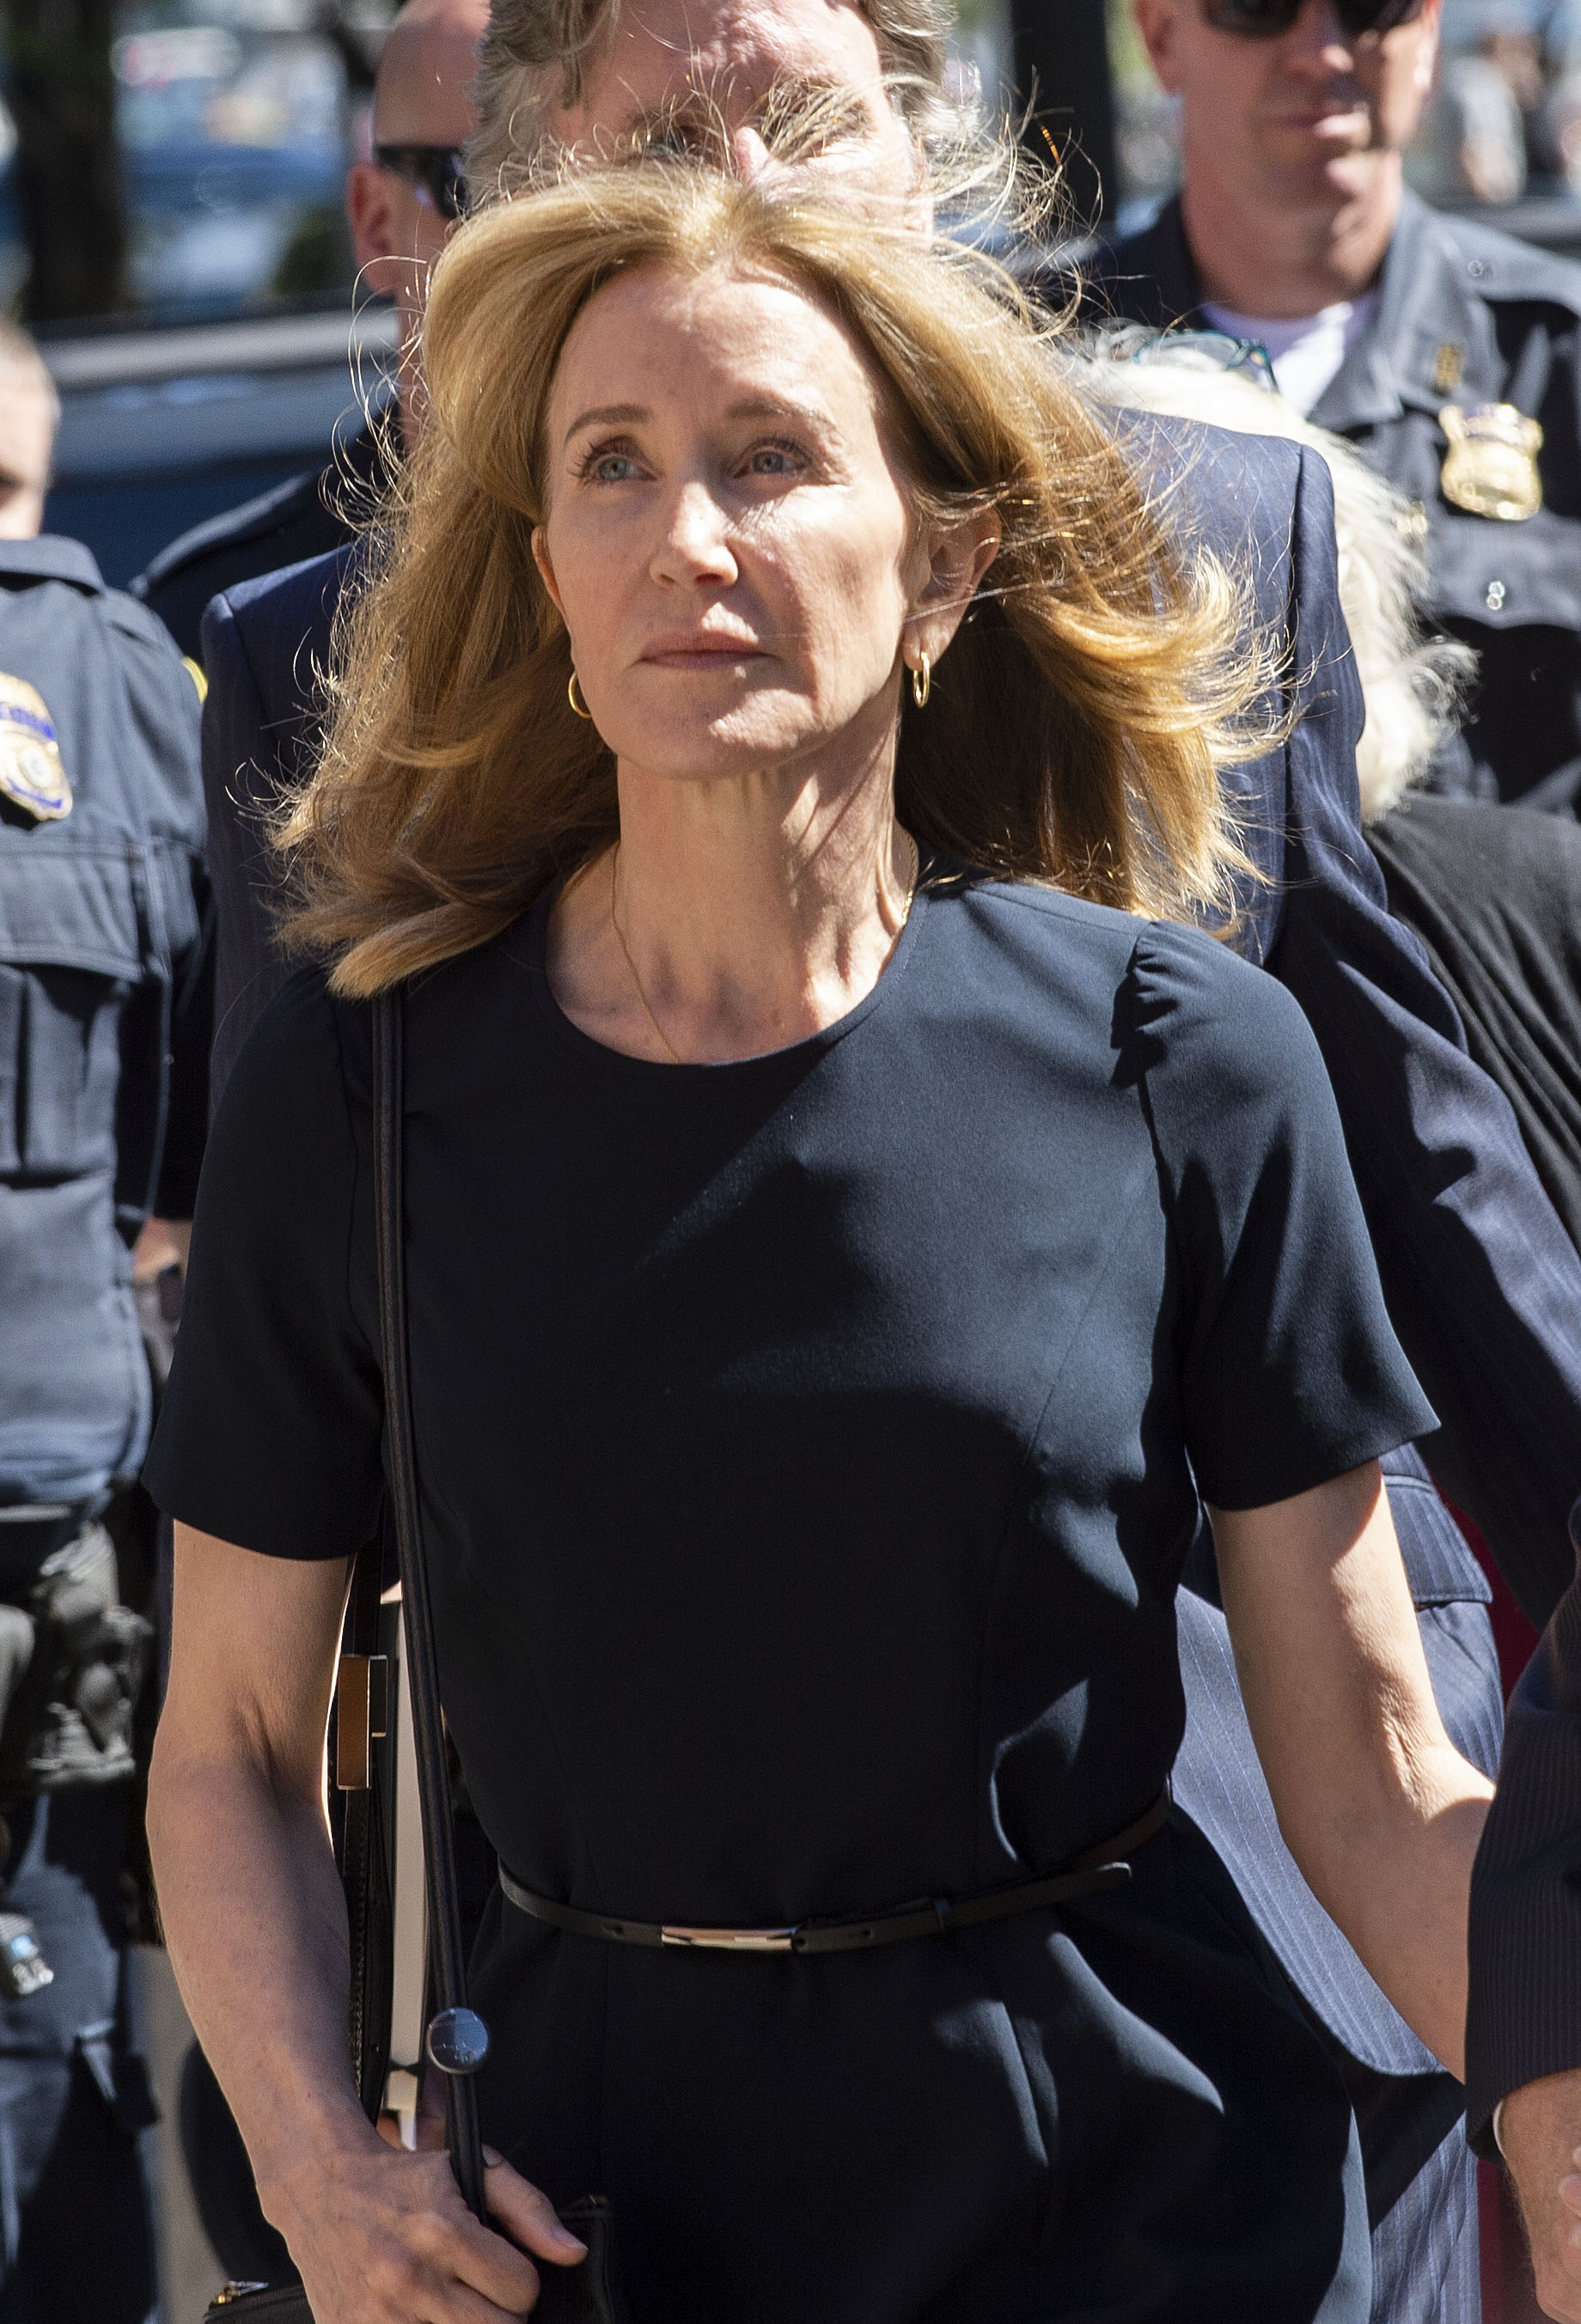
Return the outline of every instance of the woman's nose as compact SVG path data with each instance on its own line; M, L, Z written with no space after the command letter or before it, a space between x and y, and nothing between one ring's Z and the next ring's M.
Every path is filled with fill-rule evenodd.
M726 516L711 492L698 481L689 481L680 487L670 503L652 568L655 578L693 584L700 580L717 580L727 585L737 577L737 566L729 544Z

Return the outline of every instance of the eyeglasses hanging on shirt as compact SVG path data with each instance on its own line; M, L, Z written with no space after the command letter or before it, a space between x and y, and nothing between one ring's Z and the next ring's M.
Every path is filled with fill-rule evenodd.
M448 220L458 219L465 208L467 193L464 152L459 149L415 144L378 144L373 148L374 160L425 195L440 217Z

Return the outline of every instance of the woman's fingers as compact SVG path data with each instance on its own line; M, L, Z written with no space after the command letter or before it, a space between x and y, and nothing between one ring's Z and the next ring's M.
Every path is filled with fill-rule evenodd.
M453 2281L449 2287L445 2306L434 2320L434 2324L503 2324L502 2310L466 2285Z
M587 2246L560 2222L549 2199L523 2178L492 2148L485 2148L485 2195L490 2215L514 2241L540 2257L560 2265L578 2264L587 2255Z
M515 2222L532 2223L545 2244L544 2222L554 2218L546 2199L511 2172L502 2234L476 2221L465 2208L445 2154L405 2153L370 2139L365 2145L336 2155L331 2164L293 2171L271 2209L299 2264L317 2324L504 2324L529 2312L537 2300L540 2278L532 2259L517 2245Z
M450 2215L444 2219L445 2239L433 2256L448 2268L458 2283L470 2288L495 2307L514 2316L527 2312L536 2299L539 2284L537 2271L508 2222L499 2221L504 2233L476 2221L456 2197L458 2217Z

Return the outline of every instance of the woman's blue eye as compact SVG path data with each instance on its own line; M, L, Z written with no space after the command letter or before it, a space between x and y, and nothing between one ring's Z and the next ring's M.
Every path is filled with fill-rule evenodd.
M750 456L749 469L752 474L767 475L792 473L798 464L794 456L787 447L775 446L760 447Z
M614 483L624 480L634 472L634 465L629 456L613 452L595 456L584 473L601 482Z

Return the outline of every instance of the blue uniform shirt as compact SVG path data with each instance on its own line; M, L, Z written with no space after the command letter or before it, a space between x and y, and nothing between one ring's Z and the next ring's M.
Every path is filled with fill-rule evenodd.
M0 541L0 1504L64 1502L89 1508L140 1468L150 1424L150 1379L131 1289L131 1247L148 1213L189 1216L203 1135L206 1030L204 827L196 686L156 620L131 599L106 589L91 554L72 540Z
M1480 669L1465 731L1439 756L1435 788L1573 813L1581 803L1581 266L1465 218L1437 214L1407 190L1382 274L1376 309L1309 415L1314 423L1351 439L1364 457L1414 504L1425 532L1431 607L1440 623L1477 651ZM1207 321L1178 198L1150 226L1088 261L1087 309L1155 326ZM1466 508L1444 484L1450 443L1441 414L1500 404L1538 424L1542 438L1531 462L1541 505L1511 521Z

